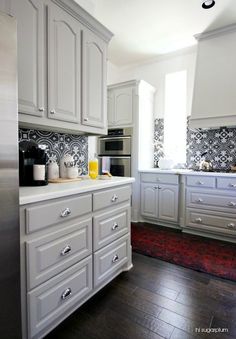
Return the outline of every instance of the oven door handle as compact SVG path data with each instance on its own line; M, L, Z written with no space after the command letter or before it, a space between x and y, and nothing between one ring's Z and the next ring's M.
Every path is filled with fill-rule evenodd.
M119 156L115 156L109 155L111 156L107 155L101 155L101 154L97 157L100 158L110 158L115 159L113 158L120 159L131 159L131 156L125 156L121 155Z
M131 139L131 136L118 136L120 137L116 136L118 137L100 137L99 140L107 140L111 141L119 139Z

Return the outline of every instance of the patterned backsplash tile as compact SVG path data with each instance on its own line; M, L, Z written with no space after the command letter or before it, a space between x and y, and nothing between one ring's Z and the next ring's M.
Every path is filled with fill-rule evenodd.
M164 143L164 119L155 119L154 124L154 167L157 167L159 159L163 157L164 155L164 147L163 149Z
M88 168L88 139L86 136L82 136L67 134L51 132L35 130L31 129L19 129L19 141L26 140L32 140L38 143L46 146L46 150L48 157L49 161L57 161L58 165L61 157L68 153L73 156L74 159L80 168L82 168L83 174L87 174Z
M212 162L214 168L219 170L223 170L230 169L230 166L236 164L236 128L225 128L210 130L201 130L199 131L191 130L188 126L187 131L187 167L192 168L197 168L199 162L201 157L201 154L207 151L206 159ZM158 163L160 157L164 155L163 149L164 133L164 119L155 119L154 124L154 166L156 167Z
M230 169L230 166L236 164L236 128L223 128L219 129L198 131L197 132L190 129L188 129L187 134L187 162L188 166L192 168L196 168L201 158L201 154L207 151L206 159L210 161L213 165L213 168L225 170Z

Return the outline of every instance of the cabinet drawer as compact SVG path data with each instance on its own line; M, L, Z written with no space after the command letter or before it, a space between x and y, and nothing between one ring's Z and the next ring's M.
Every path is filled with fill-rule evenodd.
M94 258L94 286L97 286L106 280L110 277L128 261L129 245L129 240L130 238L128 234L118 240L96 252L95 251Z
M93 210L95 211L108 207L113 206L119 203L129 200L131 195L131 187L129 186L124 186L126 187L121 187L102 191L93 194Z
M142 173L141 176L141 181L144 182L162 183L171 184L176 184L176 186L179 182L179 176L176 174L164 174L146 173Z
M87 256L92 253L92 219L88 219L75 223L63 230L49 234L45 236L26 242L27 272L27 278L28 290L33 288L41 283L42 283L76 263Z
M124 206L126 207L119 208L114 211L100 214L94 217L93 233L94 239L93 237L94 250L97 250L117 239L125 234L129 232L130 224L130 209L129 205Z
M92 290L92 256L85 259L43 284L33 290L27 294L28 311L29 337L31 338L51 324L54 321L61 316L64 316L72 307L81 302L83 298Z
M214 212L210 213L206 211L205 213L202 211L187 209L186 220L186 226L192 227L193 228L200 229L212 232L219 232L229 234L235 234L236 236L236 221L235 217L230 218L227 214L220 213Z
M214 188L215 186L216 181L215 177L202 176L202 175L193 176L189 175L191 176L187 176L187 181L186 179L187 185L187 186L204 187Z
M229 195L225 191L223 192L218 190L210 191L205 191L201 189L187 189L187 205L188 207L205 209L220 210L227 212L234 213L236 213L236 196L234 195Z
M48 201L44 204L38 204L37 206L27 207L26 210L26 233L30 233L62 222L88 213L92 211L92 198L91 194L87 195L81 196L74 198L61 200L52 202Z
M233 178L217 178L217 188L220 188L234 190L236 193L236 179L235 177Z

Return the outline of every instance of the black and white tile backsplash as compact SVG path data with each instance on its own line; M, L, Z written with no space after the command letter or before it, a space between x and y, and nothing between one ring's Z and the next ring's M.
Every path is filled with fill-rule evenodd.
M210 130L205 130L197 131L187 128L187 168L197 168L198 164L200 160L201 154L207 151L206 159L212 162L214 168L220 170L225 170L230 169L230 166L236 164L236 128L225 128ZM158 163L159 158L164 155L163 149L164 133L164 119L156 119L154 122L154 166L156 167Z
M164 143L164 119L155 119L154 122L154 167L157 167L159 159L163 157L164 155L164 147L163 149Z
M82 168L83 174L87 174L88 166L88 139L86 136L82 136L67 134L51 132L35 130L31 129L19 129L19 141L26 140L32 140L39 144L45 145L49 161L57 161L58 165L61 157L68 153L73 156L74 159L80 168Z

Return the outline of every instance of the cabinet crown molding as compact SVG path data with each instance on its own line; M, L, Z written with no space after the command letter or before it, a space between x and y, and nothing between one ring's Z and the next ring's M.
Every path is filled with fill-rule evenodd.
M199 41L201 40L213 38L218 36L230 33L236 31L236 23L229 25L219 28L194 35L195 39Z
M98 35L106 42L108 43L110 41L114 34L109 30L102 24L85 10L78 4L72 0L50 0L60 6L65 10L68 12L78 20L84 25Z

